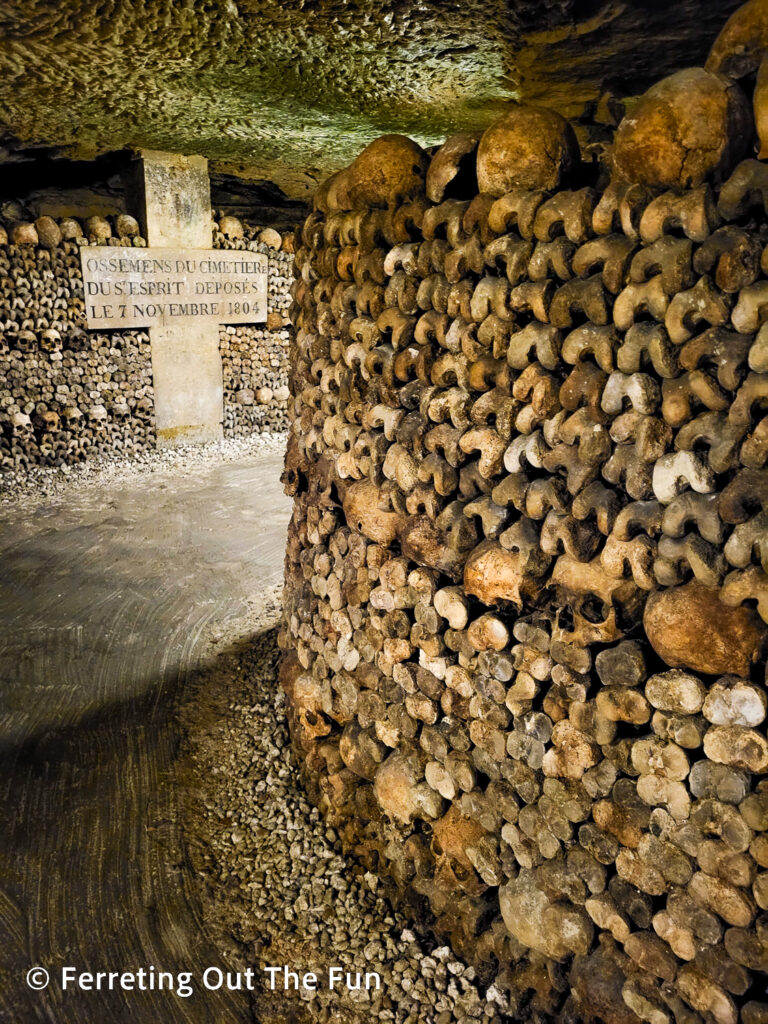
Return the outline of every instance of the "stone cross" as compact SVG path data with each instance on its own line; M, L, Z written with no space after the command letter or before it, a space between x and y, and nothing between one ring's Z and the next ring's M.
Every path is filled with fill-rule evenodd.
M223 437L223 380L218 325L202 321L194 324L149 328L158 444L166 447L219 440ZM207 159L199 156L189 156L150 150L140 150L133 168L132 182L147 244L152 247L182 247L209 250L212 246L212 216Z

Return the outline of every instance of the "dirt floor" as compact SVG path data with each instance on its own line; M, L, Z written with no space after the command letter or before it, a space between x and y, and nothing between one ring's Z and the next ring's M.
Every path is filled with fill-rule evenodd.
M417 931L385 898L381 881L343 854L337 837L307 800L290 743L277 671L276 625L279 619L285 534L290 508L279 484L282 455L274 438L259 444L161 457L148 464L47 480L48 496L25 489L0 501L0 854L0 1020L15 1024L248 1024L371 1024L452 1024L480 1019L501 1024L502 994L481 993L473 969ZM93 980L90 991L61 987L63 969L136 975L133 991ZM270 987L264 968L281 967L319 977L318 989ZM27 971L41 967L49 971L51 983L37 991L27 984ZM327 985L331 967L345 975L334 991ZM188 971L189 995L178 987Z
M279 483L282 458L274 444L227 461L201 454L111 476L103 485L96 477L59 488L47 500L28 495L4 503L0 518L0 816L0 1019L11 1022L251 1022L251 1000L245 992L196 992L185 999L165 991L61 992L61 968L72 965L80 971L197 970L223 963L216 944L206 932L180 835L178 793L172 776L181 733L175 709L189 679L204 669L215 671L216 652L247 637L276 615L275 587L280 581L289 504ZM39 964L50 972L51 983L38 993L25 984L26 971Z

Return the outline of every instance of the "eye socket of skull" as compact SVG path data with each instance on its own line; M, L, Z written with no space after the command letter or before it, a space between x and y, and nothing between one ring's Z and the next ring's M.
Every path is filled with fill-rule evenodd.
M612 608L596 595L587 595L582 601L579 607L579 613L589 622L593 624L598 624L603 623L609 618Z

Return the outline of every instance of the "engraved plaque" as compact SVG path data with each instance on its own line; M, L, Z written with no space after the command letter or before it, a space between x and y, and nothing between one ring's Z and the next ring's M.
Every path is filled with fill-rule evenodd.
M250 251L109 247L82 247L80 252L84 286L87 327L91 329L115 329L158 326L169 327L205 321L220 324L250 324L264 322L267 316L267 294L268 260L266 254Z

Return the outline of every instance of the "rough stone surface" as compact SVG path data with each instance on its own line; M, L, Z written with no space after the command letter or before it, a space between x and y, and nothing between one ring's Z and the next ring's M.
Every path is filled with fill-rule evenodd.
M604 93L606 82L636 96L658 77L704 59L727 14L738 6L738 0L713 5L705 0L683 0L674 6L580 4L575 1L461 3L385 4L336 0L317 9L265 0L247 5L165 4L152 0L115 9L105 33L100 14L78 0L68 0L53 12L38 0L19 0L2 13L0 53L0 120L10 133L10 146L44 144L84 158L128 146L200 153L215 162L212 168L274 181L292 195L305 196L331 171L347 164L367 143L384 132L405 133L426 146L460 130L484 130L513 98L550 105L567 115L578 115Z
M180 443L213 441L223 436L223 378L217 324L201 320L197 323L149 326L154 390L156 435L158 445L174 447ZM136 185L141 198L139 208L148 246L208 248L212 240L212 214L207 159L199 156L188 156L153 150L143 150L135 162ZM109 237L110 225L104 220L105 238Z

